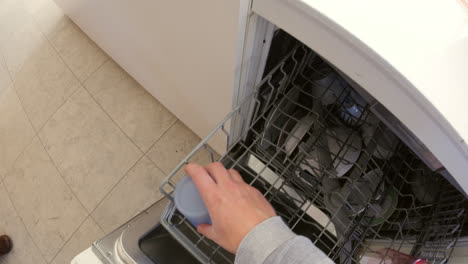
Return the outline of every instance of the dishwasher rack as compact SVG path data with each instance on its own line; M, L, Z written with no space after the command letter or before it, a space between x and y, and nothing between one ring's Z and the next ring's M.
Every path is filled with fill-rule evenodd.
M265 76L252 95L248 97L227 116L171 173L160 187L161 192L172 201L162 216L162 223L169 232L196 257L204 263L234 263L234 256L203 236L176 209L173 200L173 191L184 165L200 155L208 155L212 161L219 160L227 167L238 170L246 182L259 189L272 204L277 212L293 231L307 237L336 263L358 263L380 248L391 248L433 263L446 263L460 235L466 212L466 199L439 174L431 171L402 143L372 114L372 107L325 61L305 46L299 45L293 49ZM209 141L216 136L222 136L230 143L226 152L219 156L208 146Z

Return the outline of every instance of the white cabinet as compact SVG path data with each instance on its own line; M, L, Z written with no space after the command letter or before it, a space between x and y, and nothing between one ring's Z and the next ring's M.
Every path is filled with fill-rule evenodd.
M232 109L237 32L239 2L226 0L186 1L162 1L144 0L140 1L124 0L55 0L71 19L77 24L120 65L183 122L202 138ZM218 149L225 143L220 141L214 148Z

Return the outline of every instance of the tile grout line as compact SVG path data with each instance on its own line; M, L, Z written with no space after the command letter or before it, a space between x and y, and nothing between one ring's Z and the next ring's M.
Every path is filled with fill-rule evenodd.
M144 156L149 159L152 164L161 172L163 173L164 176L165 174L165 178L169 175L165 173L152 159L145 154ZM159 189L159 186L158 187Z
M129 167L125 174L122 175L119 179L116 184L113 185L109 192L107 192L103 199L99 202L97 206L90 212L90 214L95 211L95 210L103 201L117 185L128 173L145 155L145 152L140 149L137 145L123 130L112 118L104 109L94 97L88 90L84 85L83 87L85 91L105 114L116 126L125 136L141 153L142 154L136 161L133 165Z
M94 219L93 215L92 215L95 211L110 194L117 186L140 161L144 156L162 173L167 176L165 172L157 165L155 164L153 160L148 157L146 153L171 129L179 120L178 118L174 116L175 118L173 122L155 141L146 151L143 151L125 132L102 106L85 86L84 83L90 78L110 60L113 59L109 57L109 59L105 62L92 73L87 79L83 81L82 86L84 89L92 99L106 115L119 129L142 154L141 156L127 171L112 187L95 207L89 214L89 215L103 232L106 233L99 223L99 222Z
M87 93L90 95L93 100L100 108L114 123L120 130L133 144L139 151L143 154L138 160L119 180L99 203L98 206L95 207L92 212L97 208L110 193L117 185L140 160L144 157L148 158L155 167L161 172L165 175L167 176L165 172L149 158L146 154L164 135L168 133L168 131L180 120L177 118L175 118L174 122L164 131L148 149L146 152L140 149L140 148L123 130L105 110L94 97L88 90L85 86L83 86Z
M101 226L98 221L97 222L95 218L94 220L93 214L95 211L104 201L110 194L127 175L128 177L128 173L145 157L162 173L166 176L167 176L165 172L159 167L147 156L145 152L142 152L142 156L135 162L135 164L131 166L128 170L114 185L110 190L101 200L96 206L89 214L90 216L104 233L107 233ZM173 127L176 123L179 120L176 118L174 122L169 126L167 130L162 133L160 137L149 147L147 151L149 151L160 138L167 133L168 133L169 129ZM164 197L160 198L163 199Z
M0 49L0 56L1 62L0 62L3 68L5 69L8 76L9 82L8 87L2 92L0 92L0 96L5 92L12 86L13 86L13 82L11 76L11 74L6 62L5 57L3 53L2 49Z
M58 167L55 162L50 155L41 139L38 134L38 139L48 156L57 171L71 192L79 202L86 214L87 215L83 221L73 232L68 239L64 242L60 248L49 263L49 264L53 262L53 261L58 255L69 241L70 241L73 236L85 222L89 218L91 217L93 221L97 224L100 229L105 233L101 226L98 223L91 215L97 207L97 205L90 213L87 209L74 191L69 184L65 179L61 171ZM134 166L137 164L135 163L129 170ZM108 195L107 193L105 197Z
M89 75L85 80L81 81L65 60L60 53L53 44L48 37L42 30L38 25L38 30L48 43L54 51L61 61L75 78L79 84L71 94L57 109L41 126L36 133L39 140L42 146L46 152L49 158L58 172L62 179L87 213L89 217L91 214L84 205L75 192L71 187L63 175L63 174L50 155L45 146L42 140L39 135L39 132L49 121L62 107L65 103L69 101L72 96L81 88L85 89L84 83L93 75L107 63L110 59L109 55L96 44L106 55L107 59L92 72ZM39 23L35 15L30 14L37 25ZM70 23L74 23L68 16L64 14L65 19L70 19ZM75 233L77 229L76 228Z
M37 135L35 132L34 134L30 140L26 145L22 151L21 151L15 159L12 164L12 166L16 163L20 156L23 155L27 148L32 145L32 144L34 140L34 139ZM7 173L5 175L1 176L0 177L2 180L6 178L9 171L10 169L11 171L11 167L7 169Z
M9 77L10 81L10 85L14 84L13 83L12 73L10 67L8 67L8 65L6 61L3 49L0 49L0 54L2 57L4 64L4 66Z
M88 90L83 84L83 87L86 92L98 106L105 114L117 127L125 136L140 152L144 154L145 152L142 150L141 149L123 130L115 121L110 115L101 105Z
M19 95L18 95L16 87L11 75L8 69L7 68L7 72L10 79L10 84L8 88L6 89L13 89L15 95L20 103L21 108L29 123L34 132L32 137L26 146L25 146L14 160L12 164L12 165L15 164L18 159L24 152L32 143L34 139L34 138L37 134L37 132L32 123L30 118L25 110L24 105ZM5 175L1 176L0 177L2 180L7 176ZM10 169L8 167L7 171ZM3 53L2 56L3 58Z
M146 156L159 170L165 174L163 170L158 166L146 155L149 150L167 133L169 129L173 127L179 120L176 116L174 121L160 136L156 138L154 143L144 152L125 132L95 98L91 93L86 87L85 83L98 71L106 64L112 59L105 51L96 44L108 57L104 62L91 73L89 75L85 80L81 81L76 75L66 62L50 40L44 33L40 28L41 35L47 40L47 41L59 57L64 65L66 65L69 70L74 76L95 102L101 109L112 121L129 140L143 153L143 156ZM48 122L63 105L79 88L78 86L69 98L63 103L59 107L50 118L46 120L43 124L37 131L41 130L44 125ZM34 22L38 23L36 16L32 15ZM132 79L134 78L124 70L127 75ZM75 23L71 19L67 16L71 23ZM122 178L126 175L125 174Z
M34 132L32 137L26 146L25 146L14 160L12 164L12 165L16 163L18 159L32 143L34 139L34 138L37 134L37 131L32 123L31 119L30 118L25 109L24 104L21 98L18 94L18 93L15 82L10 71L7 66L7 73L9 77L10 81L10 86L6 89L13 89L15 95L20 103L21 108L29 123ZM1 176L2 180L6 177L6 175L2 175L4 176ZM2 52L2 57L4 60L4 56ZM8 167L7 171L10 169Z
M59 174L64 181L67 186L80 203L82 207L83 207L87 214L85 222L90 216L93 220L104 233L106 233L99 223L93 218L92 214L103 201L127 175L137 164L142 158L146 156L144 152L140 150L133 141L131 141L137 148L141 153L141 155L132 166L131 165L124 175L121 177L119 179L105 195L91 212L89 212L82 202L78 197L74 191L65 179L61 171L58 167L55 162L50 155L41 139L39 135L39 130L36 134L41 144L55 168L59 173ZM68 240L64 243L60 249L54 257L54 258L58 255L65 245L71 238L75 232L79 229L80 225L73 233ZM91 97L95 103L99 105L82 84L80 85ZM72 95L76 93L79 89L76 89L73 93L62 105L72 97ZM49 118L49 121L56 113L59 109ZM128 137L119 127L123 134ZM108 116L107 112L106 112L100 107L106 114ZM47 120L41 128L48 122Z
M78 78L74 72L66 62L47 36L40 30L41 33L56 53L62 62L79 82L81 87L89 94L92 99L107 116L142 154L141 156L116 183L112 187L101 200L92 211L88 213L88 214L103 232L106 233L98 222L94 218L92 214L105 199L127 175L138 163L143 157L147 157L145 152L141 150L139 146L131 139L99 103L94 97L88 90L85 85L86 81L90 78L106 64L112 59L107 53L105 54L109 57L104 62L91 73L90 73L88 77L82 81ZM38 134L38 137L43 147L62 178L80 203L84 208L88 212L88 211L76 194L63 177L61 172L46 149ZM75 90L64 102L48 120L43 123L36 133L37 134L45 125L59 110L71 97L74 94L78 91L80 87L77 87ZM157 138L155 142L156 143L166 131L175 124L178 119L176 117L174 122L161 136ZM37 24L37 19L33 16L33 18ZM64 245L69 241L67 240L60 250L62 249ZM161 172L163 171L155 165ZM153 142L153 144L147 151L155 144ZM103 50L104 54L106 52ZM77 228L75 232L78 230ZM73 21L70 22L74 23ZM150 162L154 163L153 161Z
M13 87L15 91L15 93L18 98L20 102L24 112L30 124L34 131L35 131L34 136L38 133L30 118L25 109L24 104L20 96L16 87L16 76L21 70L24 66L24 61L23 61L17 72L16 72L14 77L13 74L7 65L7 67L11 82ZM43 33L42 32L37 24L38 24L37 20L35 18L32 14L27 11L27 15L31 17L34 22L34 28L36 28L45 39L50 43ZM23 5L25 5L25 1L21 1Z
M160 140L163 136L165 136L168 132L179 120L178 118L175 118L174 122L158 137L154 143L152 143L150 147L146 150L145 154L149 152Z
M108 117L131 142L131 143L137 147L137 149L144 153L146 153L140 149L140 148L123 130L107 112L88 90L85 85L86 81L90 78L110 60L111 60L111 57L106 53L108 59L105 61L84 80L82 81L80 80L69 66L60 54L46 35L41 31L40 30L41 33L59 57L62 62L74 76L78 81L91 98ZM70 22L74 23L73 21ZM102 50L99 46L98 47ZM104 50L103 51L105 54Z
M91 39L96 46L106 54L107 58L105 61L92 72L89 75L85 80L81 81L75 73L61 55L60 53L53 44L47 35L43 32L41 26L40 28L38 20L35 15L31 14L29 15L31 15L33 20L34 20L38 30L40 33L45 39L49 44L58 56L62 62L78 81L84 87L84 83L99 69L110 60L110 56ZM63 14L66 18L70 20L70 22L76 25L66 14ZM86 36L89 38L87 35Z
M85 89L85 84L92 76L106 65L112 58L103 50L98 46L106 55L108 58L98 67L92 72L91 72L89 76L82 81L82 84ZM59 56L61 56L60 53ZM81 82L80 79L79 81Z
M89 216L99 228L103 233L105 235L109 234L107 233L109 232L105 232L104 229L103 229L92 215L91 213Z
M10 79L10 84L9 88L12 87L20 103L21 108L34 132L34 133L30 141L22 150L12 163L12 167L16 163L21 155L23 155L26 150L33 142L36 135L39 139L38 133L25 109L24 104L21 98L18 94L16 86L15 78L13 78L13 74L7 65L5 65L8 75ZM17 216L21 221L28 235L40 254L45 263L49 263L45 257L43 253L38 246L32 235L30 230L27 227L22 217L19 213L10 195L7 187L4 182L4 178L8 175L3 175L5 176L0 177L6 193L9 200L16 213ZM2 57L5 64L5 58L2 51ZM24 62L20 67L20 70L24 66ZM33 16L34 21L37 22ZM42 31L41 32L42 35Z
M48 119L44 123L40 128L36 130L32 124L31 125L34 131L35 131L33 136L29 143L27 145L22 151L15 159L16 160L12 163L15 164L19 158L33 142L35 137L37 137L40 142L42 147L43 147L52 163L59 173L59 174L65 182L70 189L71 189L67 182L66 181L63 177L60 171L51 157L44 145L41 138L40 139L39 133L48 121L55 116L55 115L63 105L64 104L79 90L75 89L72 93L62 104ZM27 113L23 110L24 111L26 116L28 117ZM75 196L77 195L73 192Z
M34 130L34 134L30 141L14 160L13 164L15 164L18 159L32 143L35 137L39 137L38 133L45 125L61 108L76 92L80 86L79 84L75 89L64 101L51 115L39 128L36 128L32 122L30 117L26 111L24 105L23 101L18 93L16 86L16 80L13 76L11 70L7 67L7 71L10 81L10 87L13 87L15 94L19 101L24 114L27 118L29 123ZM60 55L53 46L52 44L42 31L37 25L37 21L34 15L29 14L32 18L35 23L35 25L40 33L50 45L65 66L71 71L74 76L80 84L80 81L63 60ZM4 63L5 61L4 56L2 52L2 56ZM23 62L19 70L24 66ZM3 175L2 179L5 177Z
M82 81L70 67L44 32L38 26L38 30L55 52L62 62L77 80L79 84L71 94L43 124L37 129L33 126L31 121L25 110L20 97L16 94L22 105L23 110L35 132L33 137L28 145L15 160L16 161L32 143L35 137L37 136L42 146L46 152L54 166L68 187L86 211L88 211L76 194L64 178L61 171L57 166L47 150L39 135L39 133L48 122L77 91L82 87L90 95L93 100L121 131L136 147L142 154L140 157L117 182L97 205L88 215L78 228L77 228L63 245L52 259L51 262L54 260L66 244L88 218L92 218L93 220L104 233L106 233L95 218L91 215L116 187L138 163L143 157L145 157L150 160L153 165L162 173L167 176L164 172L147 154L154 145L180 120L176 117L174 121L160 136L156 138L154 143L145 151L144 151L130 138L116 122L107 112L88 90L84 84L98 71L107 63L112 59L107 53L105 54L109 57ZM10 77L10 81L14 84L10 70L7 68L8 73ZM34 21L38 24L37 18L31 14ZM75 23L72 20L71 23Z
M41 144L41 145L47 154L50 160L61 177L71 192L79 202L83 209L86 213L86 216L82 223L75 229L68 239L64 242L60 248L49 263L52 263L53 261L58 255L65 246L71 239L75 233L79 230L86 220L91 217L93 221L97 224L100 229L105 233L102 228L95 219L91 215L97 207L97 205L90 213L87 209L66 180L65 179L61 171L58 167L55 162L50 155L41 139L38 134L38 139ZM137 164L135 163L129 170L134 166ZM140 157L137 162L141 159ZM107 193L105 197L108 195Z
M81 84L81 85L87 92L93 100L110 119L131 142L144 154L151 149L167 131L179 120L176 116L171 113L175 118L174 122L158 137L156 138L154 143L152 143L150 147L144 152L127 134L102 106L88 89L85 84L90 78L106 64L111 60L113 60L107 53L96 44L108 57L106 61L105 61L91 73L85 80L81 81L72 70L45 34L41 30L41 33L47 40L51 46L60 58L70 71ZM132 76L123 69L126 75L127 75L134 80ZM161 103L158 101L159 105ZM43 124L47 123L48 119L47 121ZM74 23L73 21L70 22ZM33 17L35 20L34 16ZM140 85L144 89L144 88Z
M49 263L46 259L44 255L38 246L36 242L32 236L30 231L27 227L24 221L22 216L19 213L11 197L7 187L3 179L0 179L5 189L6 196L7 196L16 214L16 215L20 220L26 232L36 248L39 253L44 261L44 263Z
M50 154L47 150L42 140L38 135L37 137L42 147L47 154L47 155L51 162L54 166L57 171L69 189L73 194L85 211L88 212L88 211L82 202L78 197L66 180L59 168L55 162L52 158Z
M73 195L82 207L82 208L87 216L86 216L82 222L70 235L67 239L60 247L49 263L49 264L53 262L54 258L55 259L65 246L84 223L88 218L90 215L88 211L82 202L66 180L62 173L50 155L50 154L47 150L39 135L37 135L37 137L42 147L46 153L50 160L53 165L59 174L61 178L68 188Z
M50 41L42 31L36 24L38 23L35 17L31 14L30 14L35 23L35 26L37 26L37 29L51 47L62 62L73 75L77 80L80 85L77 85L77 86L64 101L57 108L51 115L51 116L44 121L42 125L37 128L32 123L31 119L25 109L24 104L22 100L20 95L18 93L16 86L16 80L13 76L7 66L7 71L10 78L11 83L10 85L14 87L15 93L19 100L23 109L23 111L28 119L29 122L31 126L35 131L35 136L42 128L58 111L78 89L81 85L80 81L70 68L68 66L60 55ZM19 71L20 70L24 67L24 62L20 67ZM4 57L3 53L2 56Z
M103 229L98 222L99 221L96 221L92 215L95 211L110 194L117 186L140 161L145 155L144 156L144 152L140 157L127 171L112 187L109 192L106 193L106 194L99 202L95 207L89 214L100 228L104 231ZM106 233L105 231L104 233Z
M66 241L60 247L57 252L49 262L45 257L33 238L30 231L25 224L24 221L13 202L7 187L4 182L5 175L1 176L0 180L5 188L6 194L15 211L16 215L22 223L29 237L36 247L45 263L51 263L52 263L65 246L89 217L96 223L103 233L105 233L103 229L93 217L91 214L97 207L93 209L93 211L89 212L65 179L47 150L39 135L39 133L45 125L79 89L81 85L86 90L84 83L111 59L107 54L108 58L91 73L89 75L85 80L81 81L76 75L63 58L49 39L39 27L37 27L38 30L66 67L73 75L75 77L79 84L56 110L48 119L44 121L42 125L37 128L34 126L29 116L25 110L23 101L17 92L16 83L11 71L5 64L6 69L10 82L8 87L13 88L16 96L20 103L22 110L27 118L29 123L33 129L34 133L30 141L23 149L14 160L13 164L15 164L19 158L33 142L36 136L46 152L50 160L61 177L64 182L83 208L87 215L80 225L76 228ZM115 187L142 158L146 154L140 150L133 141L131 141L143 154L119 180L116 185L112 186L111 192ZM29 13L37 26L37 18L33 15ZM107 197L110 192L109 191L98 205ZM2 51L2 61L5 62L5 58ZM111 119L114 123L116 122L112 119ZM22 65L20 69L24 66Z
M63 244L57 252L53 257L49 263L49 264L53 262L60 253L65 246L78 231L88 219L90 216L89 214L82 222L74 231L70 236Z
M91 215L97 207L108 195L115 187L115 184L111 189L91 212L89 212L77 195L68 183L62 174L62 173L50 155L41 139L38 134L47 123L61 108L80 88L83 88L100 107L100 105L94 98L87 90L84 83L98 71L107 63L111 60L110 56L96 44L106 55L107 59L86 77L83 81L78 77L65 60L60 53L53 44L45 33L39 28L40 33L46 40L62 62L77 80L79 84L75 90L72 93L57 109L41 126L36 133L39 140L42 146L46 152L54 166L68 187L80 203L84 209L88 214L85 220L86 221L90 216L101 230L105 233L101 226L98 223ZM127 174L137 163L143 156L145 152L142 152L143 154L129 169L119 180L117 183L121 181ZM70 237L62 246L53 259L55 259L65 245L71 238L81 226L81 224L73 233ZM38 23L37 19L33 14L32 16L33 20ZM131 142L141 151L132 140ZM110 119L118 126L112 118ZM102 107L100 108L107 114ZM127 137L128 137L123 131L119 128ZM74 23L71 19L70 23ZM64 15L69 19L69 16Z
M67 103L74 94L77 93L77 92L81 86L81 84L79 84L71 93L59 106L50 116L47 120L43 122L37 130L36 133L38 134L42 129L56 114L62 107L65 103ZM35 130L37 129L33 127Z
M148 147L146 151L143 151L134 141L120 126L104 108L98 101L94 96L88 89L85 84L86 80L87 81L100 69L109 61L114 59L112 59L109 55L109 59L95 71L83 82L83 87L93 99L95 102L101 109L114 123L121 131L149 160L149 158L146 154L168 131L168 130L174 126L179 119L171 112L169 111L171 115L175 117L173 123L168 126L161 134L161 135L154 139L155 141ZM139 84L133 77L122 68L122 69L126 75L138 83L138 85L147 92L145 88ZM151 97L153 98L166 109L168 110L165 106L160 103L157 99L150 94ZM155 163L154 165L162 172L162 171ZM121 66L117 64L119 67Z
M60 60L66 67L78 82L79 84L62 103L57 108L51 116L45 121L43 123L37 130L36 133L38 133L44 126L61 108L78 89L83 85L80 80L65 61L55 47L47 36L42 30L42 29L39 24L40 24L38 20L34 14L28 12L28 15L31 16L31 17L34 22L34 26L47 43L48 43ZM10 77L14 85L16 81L10 73ZM30 122L32 126L36 131L36 129L30 120ZM23 1L23 6L27 4ZM20 97L17 93L18 99L19 97L21 102L21 99ZM21 65L20 70L23 66L25 65ZM15 85L15 89L16 91L16 87Z
M166 135L173 126L175 126L175 124L180 120L176 118L176 119L172 125L170 125L168 129L163 133L162 134L149 148L144 154L159 171L160 171L167 177L168 175L147 155L150 150L160 141L162 137Z

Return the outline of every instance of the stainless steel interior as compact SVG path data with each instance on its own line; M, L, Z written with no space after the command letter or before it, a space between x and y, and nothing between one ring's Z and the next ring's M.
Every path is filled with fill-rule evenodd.
M162 199L151 206L120 227L94 243L92 248L95 253L108 263L127 263L150 264L154 263L148 256L144 254L140 248L140 243L141 239L159 225L159 220L164 211L164 209L168 203L168 199Z
M213 161L218 159L228 168L234 168L240 172L245 181L259 189L272 204L277 212L294 231L309 238L336 263L359 263L364 256L373 252L378 248L391 248L427 260L431 263L446 263L460 235L466 214L466 198L442 176L432 170L386 126L372 110L371 104L352 88L346 80L318 55L300 43L294 43L293 47L267 62L266 73L253 94L249 96L224 119L217 128L192 151L166 179L160 189L171 202L162 216L161 223L188 250L203 263L233 263L234 256L199 234L193 226L175 208L172 194L178 178L182 175L182 167L200 155L209 155ZM226 151L219 156L207 146L210 140L221 136L231 143ZM234 138L232 130L241 128L241 136Z

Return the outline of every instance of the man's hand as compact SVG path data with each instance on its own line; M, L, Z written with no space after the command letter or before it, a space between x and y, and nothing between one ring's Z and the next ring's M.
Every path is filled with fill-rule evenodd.
M275 211L269 203L259 191L245 183L239 173L232 169L226 170L221 163L216 162L208 165L204 168L196 164L190 163L185 168L186 173L191 176L201 195L207 207L212 221L212 225L206 224L202 224L197 227L198 232L204 235L208 238L214 241L227 250L235 254L243 238L247 235L250 230L263 221L276 215Z

